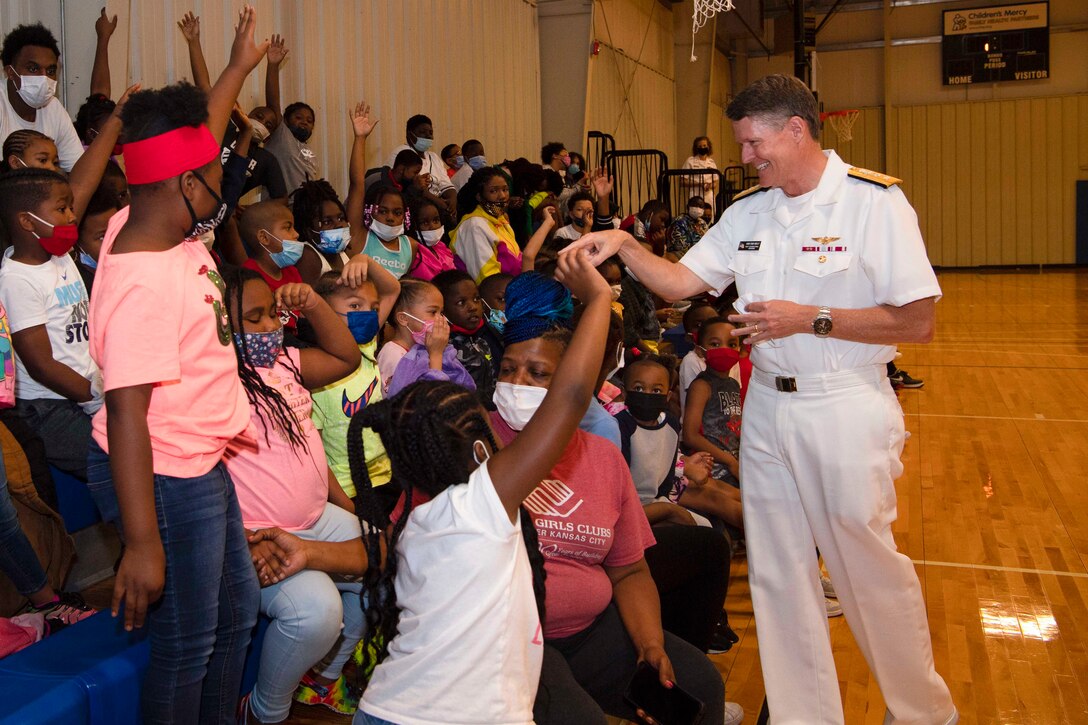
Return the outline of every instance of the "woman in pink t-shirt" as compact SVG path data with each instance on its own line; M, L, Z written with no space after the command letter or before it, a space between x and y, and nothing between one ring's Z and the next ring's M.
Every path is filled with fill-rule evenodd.
M731 703L726 708L723 683L716 669L701 651L662 629L659 595L642 552L655 542L624 458L615 445L600 437L577 429L556 466L525 503L535 523L547 574L544 663L533 716L538 725L578 722L603 722L605 714L637 721L640 715L624 701L624 692L640 661L654 666L666 688L675 683L704 703L703 723L738 723L744 712ZM570 295L558 283L539 274L507 287L507 320L504 332L505 349L494 399L498 411L491 416L497 434L507 444L530 422L569 344Z
M273 290L256 271L236 267L224 271L225 302L230 321L239 374L247 394L257 435L257 448L240 450L225 460L236 487L243 523L248 531L276 526L307 539L338 542L358 539L362 532L354 507L328 468L321 436L311 419L313 403L309 390L327 386L351 374L359 365L360 353L352 335L340 317L307 284L287 283ZM309 568L261 589L261 613L273 620L265 639L256 684L241 705L261 722L278 722L289 715L293 695L305 704L319 704L346 715L354 714L358 704L343 676L343 668L365 630L358 581L334 580L327 571ZM303 349L283 347L284 329L280 316L283 310L297 310L312 326L317 345ZM360 254L347 264L341 279L365 278L369 259ZM259 542L250 547L256 563L276 559L270 544Z

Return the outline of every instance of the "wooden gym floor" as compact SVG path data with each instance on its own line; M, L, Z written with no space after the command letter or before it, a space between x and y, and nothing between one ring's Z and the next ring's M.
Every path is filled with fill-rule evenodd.
M1088 271L986 273L957 271L939 274L945 297L939 304L936 340L925 346L903 346L899 366L925 381L924 389L899 393L911 436L904 453L905 473L898 483L899 517L894 529L897 545L914 560L926 599L937 668L949 684L964 723L1088 723L1088 358ZM756 721L764 693L744 559L736 559L727 604L730 623L741 639L730 652L711 658L722 673L728 698L744 706L749 724ZM884 700L842 617L829 622L847 723L880 724L884 716ZM288 723L345 723L348 719L296 704Z
M893 530L898 547L914 560L926 599L937 669L948 682L964 723L1088 723L1088 390L1088 271L1050 271L1042 273L949 272L939 275L945 298L939 303L936 339L927 346L903 346L899 366L925 381L924 389L899 393L911 436L904 453L905 473L897 483L900 516ZM742 639L728 654L712 657L726 680L727 697L744 705L749 723L755 721L764 693L744 565L735 568L727 604L731 625ZM831 634L847 723L881 724L885 705L843 617L831 620Z

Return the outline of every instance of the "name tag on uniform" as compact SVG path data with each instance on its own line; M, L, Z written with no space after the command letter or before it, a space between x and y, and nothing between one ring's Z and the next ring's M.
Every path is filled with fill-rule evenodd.
M738 246L738 251L759 251L761 245L761 241L750 240L748 241L741 241Z

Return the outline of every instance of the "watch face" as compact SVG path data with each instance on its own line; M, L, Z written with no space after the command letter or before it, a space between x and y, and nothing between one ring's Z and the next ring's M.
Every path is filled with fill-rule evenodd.
M829 335L832 329L832 320L828 318L818 318L814 320L813 325L814 333L818 336L825 336Z

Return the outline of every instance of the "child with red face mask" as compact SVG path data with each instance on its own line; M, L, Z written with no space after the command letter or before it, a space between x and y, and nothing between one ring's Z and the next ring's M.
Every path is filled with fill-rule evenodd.
M742 405L751 373L751 365L739 340L729 333L735 328L726 318L713 318L705 321L699 329L697 344L703 348L708 369L698 375L688 388L683 423L683 443L688 449L709 453L714 460L712 477L739 487L739 449ZM737 375L733 378L734 367Z

